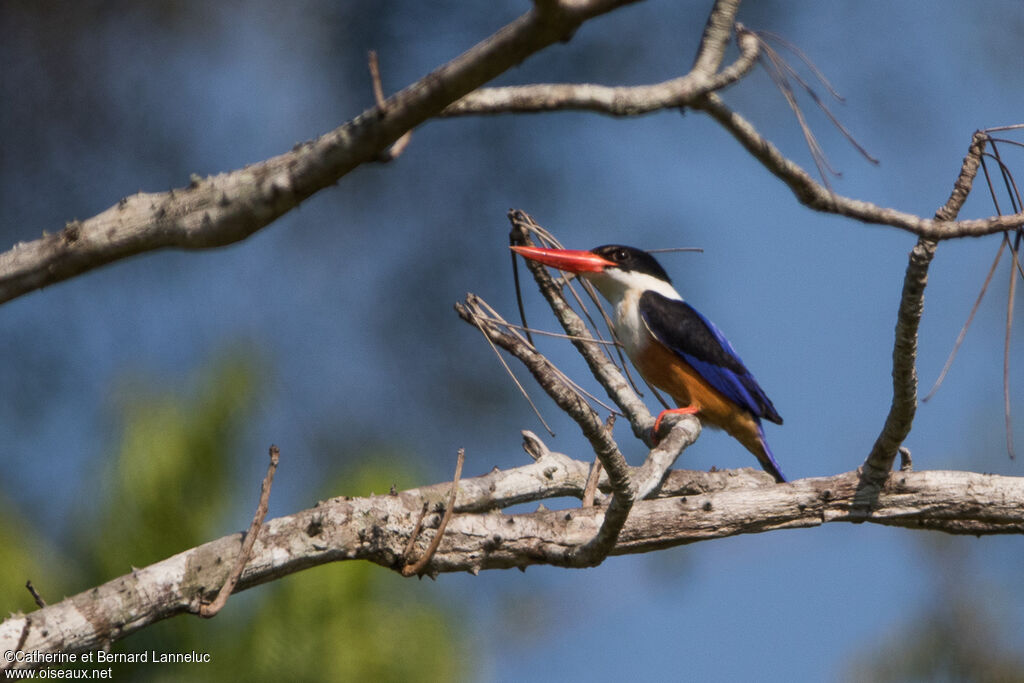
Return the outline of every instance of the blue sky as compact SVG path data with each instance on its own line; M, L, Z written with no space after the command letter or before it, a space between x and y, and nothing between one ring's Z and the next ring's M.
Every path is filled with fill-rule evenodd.
M416 131L408 151L392 165L362 168L242 244L211 252L148 254L5 304L0 329L7 353L26 360L0 377L11 387L0 422L11 441L4 492L56 539L68 532L67 510L88 504L90 473L111 454L113 389L124 375L139 372L175 388L218 349L243 340L262 352L273 375L245 440L262 463L267 443L278 443L286 457L275 486L272 515L315 503L325 464L316 435L343 435L348 442L385 444L417 461L426 482L448 478L456 447L467 448L467 476L524 463L518 431L541 428L478 336L450 313L452 303L473 290L511 317L514 306L506 245L508 207L523 208L572 248L617 241L642 247L701 246L706 252L662 257L680 292L724 331L787 421L766 434L784 470L792 478L847 472L862 463L889 409L892 331L911 235L811 212L710 120L696 113L669 112L632 121L574 113L429 122ZM83 119L64 122L56 93L37 88L2 106L5 132L39 141L32 165L3 164L7 183L0 223L11 243L92 215L129 193L186 185L189 173L213 174L266 158L338 125L371 104L365 50L379 48L385 87L394 91L459 53L523 10L522 2L469 10L457 3L350 3L336 8L308 0L288 9L258 1L205 8L199 31L173 34L143 9L101 20L76 65L85 85L64 91L70 109L89 108ZM941 595L925 535L871 526L832 525L699 544L577 572L547 568L444 577L423 587L457 603L477 632L481 680L682 676L694 680L836 680L858 654L878 647ZM739 17L750 28L776 30L801 47L848 100L833 109L881 165L868 165L804 100L812 124L840 177L831 182L842 194L928 216L945 201L974 129L1024 122L1024 8L1014 2L794 2L745 6ZM1024 474L1004 450L1001 375L1007 272L1004 264L943 390L921 410L909 440L916 466ZM564 79L637 84L672 77L690 63L709 3L647 2L606 16L499 79L502 84ZM925 390L938 374L998 246L996 237L941 245L932 268L921 331L919 371ZM995 615L1009 645L1024 644L1019 597L1021 538L949 539L971 568L964 591L1017 608ZM813 167L796 123L767 77L759 72L723 97L800 164ZM7 27L10 87L46 79L47 61L29 49L37 26ZM707 431L679 463L693 468L752 466L750 455L725 436ZM589 460L582 437L541 400L558 433L551 447ZM537 295L526 292L532 323L553 326ZM566 345L551 340L546 350L585 377ZM1024 415L1024 370L1013 367L1014 407ZM980 193L967 204L965 217L990 215L992 206ZM238 486L253 491L263 465L241 474ZM634 463L644 455L620 426L619 435ZM249 512L240 509L228 532L244 526Z

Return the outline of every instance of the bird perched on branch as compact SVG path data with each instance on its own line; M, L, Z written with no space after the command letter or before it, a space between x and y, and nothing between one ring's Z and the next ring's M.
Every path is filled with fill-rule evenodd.
M680 407L663 411L658 415L653 431L656 439L662 419L669 413L695 414L704 424L723 429L755 455L763 468L780 483L786 480L765 439L761 419L782 425L782 420L770 400L718 328L681 298L664 269L648 252L621 245L606 245L585 251L519 246L510 247L518 254L552 267L577 274L592 283L612 305L615 334L634 366L649 383L667 392Z

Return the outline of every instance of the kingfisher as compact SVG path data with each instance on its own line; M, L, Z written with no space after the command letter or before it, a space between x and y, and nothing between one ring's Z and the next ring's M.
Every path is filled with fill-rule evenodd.
M633 364L647 382L669 394L678 407L661 411L652 430L656 439L662 419L669 414L694 414L706 425L725 430L756 457L764 470L781 483L786 480L767 443L761 423L762 419L781 425L783 421L770 400L719 329L680 296L663 267L647 252L633 247L611 244L585 251L521 246L510 247L517 254L552 267L577 274L593 284L614 309L613 321L615 335Z

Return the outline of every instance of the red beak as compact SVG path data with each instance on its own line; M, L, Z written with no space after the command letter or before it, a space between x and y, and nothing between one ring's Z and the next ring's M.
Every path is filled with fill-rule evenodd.
M607 267L613 267L617 265L613 262L588 251L557 249L521 246L511 246L510 249L524 257L558 269L575 273L588 272L601 272Z

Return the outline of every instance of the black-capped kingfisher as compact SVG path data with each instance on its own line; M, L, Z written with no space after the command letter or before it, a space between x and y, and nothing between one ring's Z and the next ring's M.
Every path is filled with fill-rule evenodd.
M766 441L761 423L763 419L779 424L783 422L770 400L718 328L683 299L673 286L667 273L651 255L643 250L621 245L605 245L586 251L517 246L510 247L518 254L552 267L577 274L592 283L614 308L613 318L615 335L633 364L649 383L665 391L674 399L679 408L661 411L652 430L656 436L662 419L669 413L694 414L705 424L725 430L756 456L763 469L780 482L786 481Z

